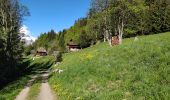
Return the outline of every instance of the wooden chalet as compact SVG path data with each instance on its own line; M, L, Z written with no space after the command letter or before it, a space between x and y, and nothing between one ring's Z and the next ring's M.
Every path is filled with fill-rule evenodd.
M44 47L39 47L41 48L38 48L36 52L36 56L47 56L47 52L46 49L42 48Z
M71 40L69 41L71 42L67 43L68 50L69 49L71 51L76 51L80 50L80 48L79 44L76 43Z
M112 36L112 45L119 45L119 37L118 36L114 36L113 38Z

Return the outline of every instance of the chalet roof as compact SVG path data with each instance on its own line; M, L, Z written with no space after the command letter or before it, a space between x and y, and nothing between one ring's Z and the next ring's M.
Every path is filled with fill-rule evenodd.
M70 42L66 44L69 46L78 46L78 44L73 42Z
M47 52L45 48L41 47L37 49L37 52Z

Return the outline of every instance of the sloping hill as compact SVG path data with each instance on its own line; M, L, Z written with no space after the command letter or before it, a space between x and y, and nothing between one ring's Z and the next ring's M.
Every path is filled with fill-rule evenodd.
M138 41L134 42L134 38L125 39L122 45L111 47L109 47L106 43L102 43L79 52L64 55L63 61L57 68L64 70L62 73L58 74L59 73L54 73L50 79L50 83L53 88L59 96L61 100L105 100L146 100L168 100L170 92L170 32L166 32L168 33L163 33L155 35L145 36L139 37Z

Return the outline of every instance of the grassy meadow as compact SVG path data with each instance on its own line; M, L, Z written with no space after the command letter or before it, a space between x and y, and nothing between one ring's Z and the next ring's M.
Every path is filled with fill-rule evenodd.
M53 69L60 69L65 70L61 73L52 73L51 77L49 81L51 86L59 97L60 100L168 100L170 97L170 32L165 33L157 34L156 35L142 36L138 37L138 41L134 41L134 38L124 39L122 45L115 46L111 47L106 43L101 43L89 48L80 51L75 53L65 54L63 58L63 62L58 66L53 66Z

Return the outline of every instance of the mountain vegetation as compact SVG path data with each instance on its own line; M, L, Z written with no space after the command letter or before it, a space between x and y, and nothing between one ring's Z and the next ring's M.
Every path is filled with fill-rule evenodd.
M122 38L132 37L140 35L156 34L157 33L163 32L170 31L170 4L169 0L91 0L91 6L88 12L88 14L85 18L81 18L75 21L75 24L68 29L66 29L56 35L54 40L51 41L50 37L48 37L46 33L42 34L35 43L35 47L43 46L44 47L50 52L50 51L57 50L66 51L65 45L71 40L79 44L81 48L85 48L95 44L99 42L104 42L108 41L108 42L111 46L111 42L112 36L117 36L119 37L119 41L120 45L122 42ZM48 43L43 43L48 40ZM46 37L45 41L43 39Z

